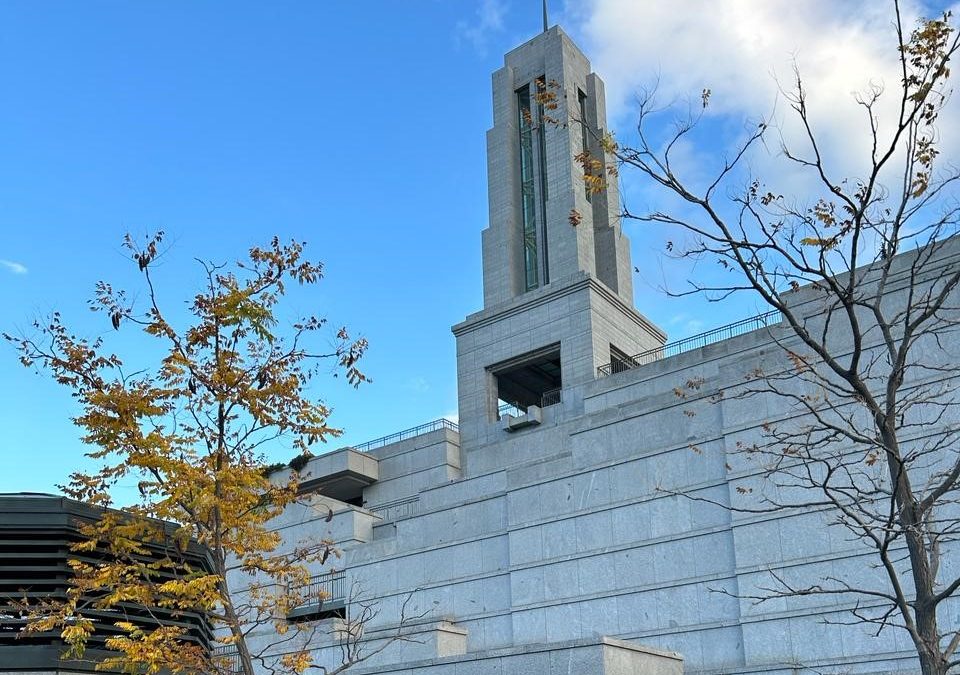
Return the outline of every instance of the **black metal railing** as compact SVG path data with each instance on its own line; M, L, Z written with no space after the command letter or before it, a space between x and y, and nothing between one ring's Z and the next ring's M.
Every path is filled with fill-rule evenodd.
M558 388L544 392L541 397L541 406L542 408L558 404L562 401L562 390L559 388Z
M598 376L602 377L633 369L643 365L681 354L688 351L709 345L759 329L779 323L782 318L780 311L775 310L765 313L652 349L630 357L613 359L609 364L598 367Z
M288 586L288 594L293 595L303 596L304 600L301 606L308 605L342 603L346 601L345 574L344 570L339 570L312 576L306 584Z
M367 507L371 511L377 514L385 521L390 521L419 514L419 496L413 496Z
M514 417L518 417L527 413L527 409L517 404L507 402L498 406L498 419L506 415L510 415ZM545 392L541 395L540 406L542 408L558 404L562 401L562 388L556 388Z
M215 647L212 652L215 662L221 672L230 673L242 673L243 669L239 652L235 646L230 645Z
M396 442L433 432L442 429L448 429L454 431L459 432L459 428L458 424L444 418L441 418L427 423L369 441L361 444L348 447L358 451L365 452Z

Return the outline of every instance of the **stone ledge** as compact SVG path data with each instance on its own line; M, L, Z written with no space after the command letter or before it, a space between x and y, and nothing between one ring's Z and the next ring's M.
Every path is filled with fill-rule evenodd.
M450 666L449 672L460 672L457 666L468 663L497 660L504 661L515 659L519 661L532 655L542 655L548 658L554 654L572 659L575 651L583 652L575 665L589 665L589 669L570 671L583 675L683 675L683 657L677 653L607 637L602 637L546 643L537 643L432 659L414 661L364 668L353 668L350 672L359 675L408 672L430 668L429 672L447 672L442 666ZM505 667L500 672L506 673L523 672ZM612 664L615 659L621 663Z

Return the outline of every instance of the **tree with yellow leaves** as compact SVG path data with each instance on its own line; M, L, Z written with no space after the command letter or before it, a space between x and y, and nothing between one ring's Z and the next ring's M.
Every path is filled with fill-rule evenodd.
M82 411L75 420L100 467L91 473L75 472L64 490L70 497L95 506L113 507L112 493L120 481L137 481L140 497L135 505L105 509L100 520L84 528L87 539L75 547L68 597L28 606L29 631L59 630L71 658L80 658L93 638L113 654L97 667L141 673L302 672L315 667L302 632L316 627L287 624L285 610L323 597L308 598L310 571L336 553L328 540L285 545L269 523L299 497L296 471L283 481L268 479L262 452L266 445L284 436L305 456L313 444L340 433L327 424L329 409L306 395L307 386L323 364L333 364L355 387L367 379L356 366L367 346L340 328L330 348L319 353L309 347L326 329L324 320L312 315L284 328L275 311L289 284L317 284L323 267L304 258L302 243L283 244L276 238L265 248L251 248L248 259L232 267L203 262L206 282L190 303L189 325L183 327L160 305L152 271L162 239L162 232L140 245L128 236L123 243L144 277L146 306L137 309L126 294L101 281L90 308L103 314L115 329L138 328L160 344L156 366L130 374L119 356L107 352L102 339L88 340L70 333L58 314L35 324L36 336L4 336L17 347L23 366L39 366L72 392ZM131 605L149 613L152 621L116 620L105 638L94 633L104 616L122 617ZM217 637L219 652L191 634L184 616L202 617ZM357 643L344 650L344 662L323 672L338 672L366 657ZM272 624L276 637L268 646L247 639ZM199 566L183 553L200 546L209 564ZM355 626L345 632L356 637L362 632ZM215 656L227 649L230 659Z

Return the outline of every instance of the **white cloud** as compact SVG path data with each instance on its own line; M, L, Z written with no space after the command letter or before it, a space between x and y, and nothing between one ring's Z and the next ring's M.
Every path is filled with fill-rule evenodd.
M28 268L24 265L20 263L3 259L0 259L0 265L10 272L17 275L24 275L28 273Z
M775 106L778 83L791 90L794 62L798 66L809 94L808 106L825 146L836 149L833 158L839 161L845 174L863 175L869 155L866 114L853 95L877 84L891 90L878 109L881 127L890 121L895 109L895 91L900 81L891 3L862 0L837 3L833 0L731 0L721 3L708 0L689 0L680 3L642 2L635 0L591 0L584 6L567 11L585 38L585 48L596 70L606 82L609 116L614 127L631 129L637 91L658 80L658 97L663 101L698 97L704 87L712 90L710 114L736 120L765 118ZM798 143L801 131L781 100L774 121L781 121L786 141ZM904 25L909 31L918 16L937 13L909 0L903 3ZM942 148L956 144L956 138L945 138L956 127L957 115L941 119Z
M769 118L795 153L810 156L798 118L781 97L778 87L793 89L794 65L798 68L808 95L807 106L833 181L863 177L870 165L869 120L854 96L872 86L883 86L888 91L876 108L881 134L888 138L896 115L900 73L892 2L871 0L726 0L689 0L673 3L630 0L567 0L561 20L590 58L593 68L606 82L608 122L627 146L635 145L636 94L656 83L659 104L679 103L678 112L686 112L686 101L699 110L702 89L713 91L703 128L674 147L672 169L686 184L701 189L716 176L726 156L760 119ZM692 291L690 279L702 286L729 286L732 278L708 256L700 259L664 260L668 240L682 251L690 236L677 228L633 222L627 224L635 259L645 272L637 277L638 297L647 290ZM765 187L801 208L825 193L815 175L783 159L778 138L771 132L767 144L753 153L717 192L716 206L727 216L737 217L725 195L739 192L747 175L761 177ZM635 214L660 210L696 221L703 214L627 168L621 182L623 203ZM960 163L960 100L954 95L937 121L941 168ZM938 0L901 0L903 27L909 33L920 16L938 16L946 6L928 4ZM704 330L694 323L672 322L679 299L672 299L660 319L678 335ZM707 323L723 323L726 318L695 297L685 301L690 317L712 317ZM668 136L672 115L659 116L647 129ZM880 180L893 187L900 175L892 167ZM643 298L640 305L652 308L653 299ZM955 17L960 3L952 0Z
M457 37L470 43L478 52L485 53L490 33L502 31L504 27L504 17L506 10L503 0L482 0L481 5L477 10L473 21L460 21L457 25Z

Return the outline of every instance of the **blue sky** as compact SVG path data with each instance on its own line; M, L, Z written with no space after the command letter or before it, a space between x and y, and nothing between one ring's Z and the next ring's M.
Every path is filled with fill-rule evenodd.
M58 308L80 335L108 333L108 325L84 306L97 279L135 288L137 278L119 246L123 234L165 230L169 245L158 271L165 294L174 305L189 296L199 277L194 257L227 262L274 235L305 240L312 256L326 262L326 279L309 294L295 293L288 312L314 311L367 337L371 347L364 366L375 382L356 391L331 378L315 392L335 409L331 422L346 432L330 446L357 443L456 412L455 351L450 326L481 307L480 231L486 226L485 132L491 123L489 74L502 64L502 53L539 31L539 3L526 0L430 0L350 2L53 2L6 0L0 6L0 330L27 331L32 320ZM697 3L667 12L655 3L592 0L554 4L554 16L583 47L608 85L612 124L629 132L631 93L639 83L657 76L670 94L718 83L716 127L735 137L741 117L772 102L771 67L761 49L774 49L776 59L794 54L783 34L803 42L813 78L835 78L836 64L822 35L858 28L840 42L849 71L869 62L888 21L879 13L842 11L813 0L802 18L751 10L727 37L717 37L714 3ZM19 366L12 348L0 346L0 491L53 491L82 460L69 392ZM668 298L656 288L691 274L660 259L664 234L632 230L637 307L676 338L758 312L750 298L717 306ZM653 199L644 185L628 185L626 194L646 207ZM708 142L690 153L693 167L716 148ZM278 445L269 460L286 461L294 452ZM665 49L686 49L665 60ZM836 121L828 132L844 133Z

